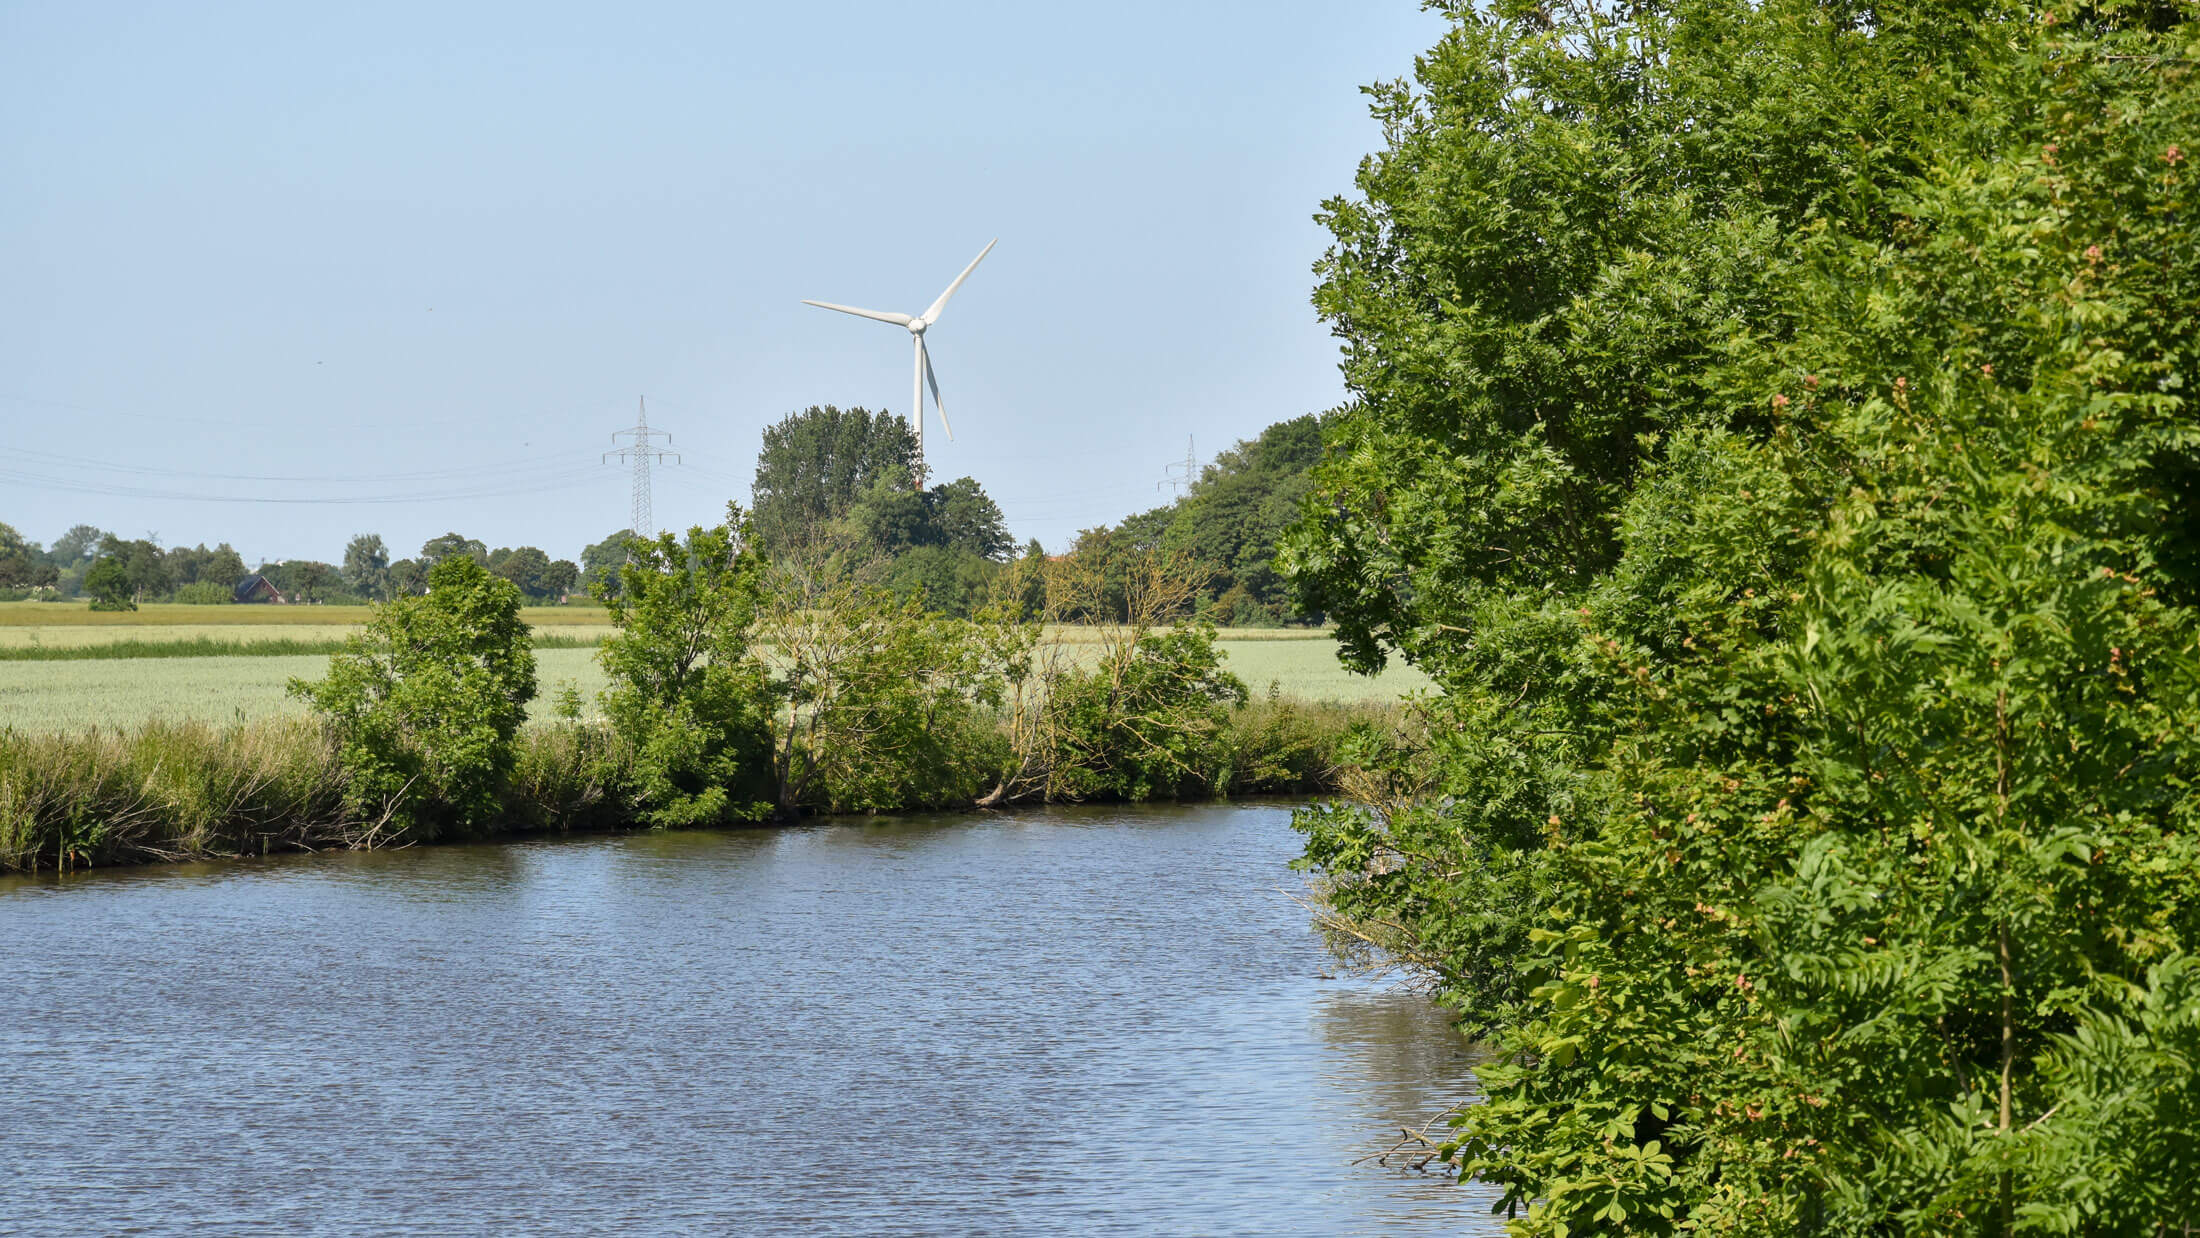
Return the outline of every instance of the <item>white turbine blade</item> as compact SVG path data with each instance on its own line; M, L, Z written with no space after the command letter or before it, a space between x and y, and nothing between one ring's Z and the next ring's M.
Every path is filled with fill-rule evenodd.
M929 360L929 352L920 338L918 347L923 374L932 394L934 404L944 428L950 440L954 438L951 425L948 420L933 367Z
M997 243L997 237L985 247L928 309L921 317L921 321L928 326L936 322L949 300L984 258Z
M819 301L805 299L802 303L904 327L915 321L911 316L899 313L874 311Z

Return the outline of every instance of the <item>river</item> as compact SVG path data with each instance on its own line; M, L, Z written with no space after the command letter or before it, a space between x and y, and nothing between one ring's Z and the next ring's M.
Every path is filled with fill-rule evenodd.
M1496 1233L1488 1188L1354 1161L1475 1091L1470 1050L1426 1000L1330 972L1285 866L1297 845L1283 808L1078 809L288 857L0 882L0 1232L621 1233Z

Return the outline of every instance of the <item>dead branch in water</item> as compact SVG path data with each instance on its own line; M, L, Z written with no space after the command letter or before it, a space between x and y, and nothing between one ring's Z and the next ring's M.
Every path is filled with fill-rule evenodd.
M1418 1129L1401 1127L1401 1138L1387 1150L1362 1156L1351 1163L1356 1166L1372 1162L1387 1167L1409 1168L1424 1173L1432 1162L1449 1163L1448 1142L1432 1137L1431 1132L1440 1123L1448 1125L1450 1119L1463 1111L1466 1105L1455 1105L1429 1118Z

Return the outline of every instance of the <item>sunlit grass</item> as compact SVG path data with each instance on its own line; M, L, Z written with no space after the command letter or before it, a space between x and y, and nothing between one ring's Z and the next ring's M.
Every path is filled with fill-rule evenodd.
M160 657L0 662L0 725L38 732L137 726L152 720L198 720L219 723L302 717L306 709L285 693L291 677L314 679L326 674L326 654L289 655ZM1265 698L1274 683L1278 695L1294 699L1357 702L1391 701L1428 684L1423 675L1399 666L1374 679L1349 674L1336 662L1334 642L1328 639L1237 639L1234 635L1217 643L1227 656L1229 669L1244 679L1255 698ZM569 682L581 695L590 714L606 681L592 648L548 648L537 650L539 694L531 710L537 720L549 717L559 689Z
M361 629L279 629L283 635L240 637L236 628L180 636L175 628L126 629L82 629L101 639L13 642L0 639L0 663L32 661L75 661L202 657L329 655L345 649L348 635ZM535 648L595 648L612 629L575 628L536 630L532 640Z
M11 628L108 628L153 627L189 629L250 627L254 626L348 628L363 624L372 612L369 606L305 605L193 605L170 603L145 603L137 611L94 612L84 600L57 602L0 602L0 634ZM599 606L526 607L521 614L534 627L608 626L608 613Z

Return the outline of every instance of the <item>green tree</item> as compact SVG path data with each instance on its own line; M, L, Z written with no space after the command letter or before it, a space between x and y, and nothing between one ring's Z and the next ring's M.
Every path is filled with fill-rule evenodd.
M957 553L986 560L1003 561L1016 549L1001 510L975 479L966 476L932 488L927 493L930 499L930 521L937 544Z
M332 657L327 677L315 683L294 679L289 687L324 719L339 746L351 808L372 826L388 825L401 838L431 838L449 830L480 831L499 817L502 790L514 766L516 738L536 689L534 657L517 590L463 553L450 555L433 568L427 596L400 596L376 608L363 634L350 638L345 652Z
M201 560L198 568L197 579L232 588L249 573L241 556L227 541L219 544Z
M167 552L166 561L178 588L203 582L231 588L246 574L241 559L226 542L211 550L202 543L188 548L179 547Z
M390 564L386 572L388 598L425 594L431 564L412 559L401 559Z
M487 567L488 549L482 541L465 538L453 531L429 540L423 544L418 560L431 568L448 557L464 554Z
M1008 672L999 635L992 627L930 613L918 597L901 595L845 570L829 556L818 561L794 553L775 560L757 645L772 673L777 705L772 766L779 814L788 817L809 809L842 812L941 808L974 803L999 777L1008 755L993 715L1002 703Z
M635 777L642 820L659 827L760 819L772 809L771 685L753 647L764 591L765 563L743 537L744 517L730 504L727 523L711 528L692 528L684 541L667 532L652 540L631 539L618 590L605 597L617 633L605 641L598 656L613 685L605 694L606 714L635 752Z
M170 592L175 586L174 575L163 551L156 543L147 539L124 540L108 534L100 544L100 556L122 564L129 580L130 597L133 602L160 596Z
M310 603L324 600L327 594L342 583L342 576L334 565L314 560L293 559L280 562L263 564L259 572L295 603Z
M389 595L388 581L389 559L387 548L380 535L363 533L353 537L347 545L342 566L341 577L346 587L362 597L372 600L385 600Z
M919 469L915 437L908 424L890 413L823 405L792 414L765 430L753 484L753 525L758 543L769 556L812 541L843 516L880 478L897 469L904 479L916 480Z
M561 600L571 593L579 580L581 569L572 560L553 560L544 571L541 578L545 596L554 600Z
M620 570L628 559L630 542L635 536L631 531L620 529L583 550L580 561L581 579L590 593L600 598L615 596L619 586Z
M123 556L109 555L95 560L84 576L84 588L93 598L91 609L99 611L133 611L137 609L127 564Z
M1404 655L1443 685L1419 738L1364 741L1372 795L1301 819L1335 928L1424 973L1504 1050L1446 1152L1508 1193L1519 1233L2175 1233L2195 1220L2199 1018L2189 953L2200 912L2187 782L2195 775L2195 438L2181 388L2195 361L2196 254L2186 145L2200 120L2189 9L1691 4L1464 9L1412 81L1374 91L1389 144L1324 216L1337 237L1316 300L1343 338L1354 402L1335 415L1290 561L1310 607L1331 614L1360 665Z
M1321 452L1320 418L1308 415L1272 425L1254 439L1242 441L1215 458L1175 503L1126 518L1119 526L1084 531L1070 553L1095 556L1118 573L1128 556L1149 550L1184 552L1197 564L1207 580L1200 611L1208 620L1228 624L1278 624L1297 618L1299 612L1275 560L1282 534L1294 523L1311 487L1310 471Z
M529 598L538 600L548 595L549 591L544 579L551 563L546 553L536 547L524 546L507 552L500 561L493 564L491 570L497 575L512 582Z
M72 527L56 540L48 553L49 560L62 569L85 564L96 555L101 544L113 535L90 525L80 524Z
M28 542L11 526L0 522L0 588L38 588L52 586L58 577L58 570L45 559L43 550L34 542Z

